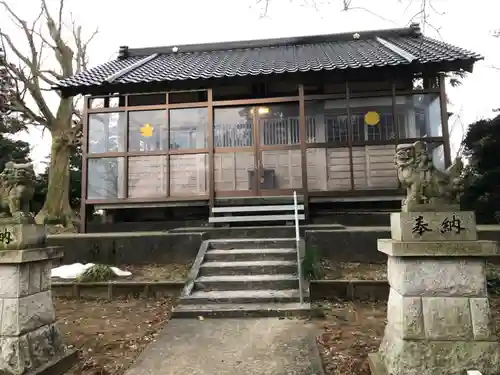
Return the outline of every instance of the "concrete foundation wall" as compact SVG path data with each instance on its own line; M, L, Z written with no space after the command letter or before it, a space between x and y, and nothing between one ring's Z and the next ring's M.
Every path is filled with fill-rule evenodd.
M306 246L316 248L322 257L340 262L380 263L387 262L387 256L377 250L377 240L384 238L391 238L391 234L389 228L383 228L357 227L334 231L328 230L305 230L305 236ZM500 227L496 229L492 228L483 229L479 226L478 235L480 240L485 240L500 241ZM493 263L500 262L500 259L492 258Z
M84 263L125 264L150 264L187 263L194 260L201 244L205 237L203 233L144 233L95 234L53 235L47 239L50 246L62 246L64 250L64 256L61 260L61 264Z
M186 263L194 260L202 241L206 239L251 238L293 238L295 234L293 226L278 226L274 227L224 228L191 228L179 229L171 233L161 232L110 233L78 234L65 234L49 236L49 244L53 246L62 246L64 250L64 257L61 262L67 264L78 262L83 263L89 262L113 264L149 264ZM386 255L377 251L377 239L382 238L390 238L389 228L381 227L356 227L346 228L330 226L309 226L301 228L301 234L305 239L307 247L316 248L322 257L340 262L383 263L387 260ZM479 227L479 238L485 240L500 241L500 227L496 226L485 228ZM493 259L496 263L500 260Z

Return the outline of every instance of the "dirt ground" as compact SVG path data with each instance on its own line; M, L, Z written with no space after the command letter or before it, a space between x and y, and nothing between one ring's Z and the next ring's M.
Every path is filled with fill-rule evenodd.
M157 300L151 299L143 299L104 301L79 301L55 298L54 302L58 321L58 326L64 336L67 345L81 349L80 354L81 358L78 364L67 373L67 375L122 375L148 343L154 341L160 329L169 319L175 300L167 298Z
M175 263L171 264L164 264L160 265L156 264L138 265L117 265L118 269L130 271L133 275L126 277L117 277L113 280L142 281L185 281L187 278L192 265L190 264L178 264ZM65 279L60 279L53 277L52 281L72 281Z
M337 262L327 259L323 259L321 263L324 275L324 279L329 280L386 280L387 278L386 264L367 263Z
M183 281L187 279L189 272L191 268L191 264L166 264L158 265L151 264L147 265L122 265L116 266L120 269L130 271L132 276L119 279L139 281L163 281L167 280L172 281Z
M317 306L325 312L325 317L317 320L321 332L317 338L318 347L323 360L326 375L371 375L367 358L368 353L376 352L383 336L386 320L386 302L371 303L367 302L355 302L341 303L327 302ZM493 296L490 301L497 331L500 329L500 296Z
M56 298L54 300L60 329L64 335L67 344L81 349L82 359L67 375L122 375L147 344L154 341L160 329L168 320L176 300L167 298L158 300L150 299L141 299L102 301L79 301ZM366 354L377 350L384 331L386 315L386 302L325 302L316 306L316 311L321 311L323 316L316 319L320 333L317 340L327 375L370 375ZM386 266L381 264L339 263L322 261L326 279L386 279ZM119 268L131 270L134 280L185 280L191 265L166 265L128 266L120 265ZM492 311L494 315L497 328L500 331L500 296L496 295L491 298ZM500 276L500 267L496 265L488 265L488 275Z

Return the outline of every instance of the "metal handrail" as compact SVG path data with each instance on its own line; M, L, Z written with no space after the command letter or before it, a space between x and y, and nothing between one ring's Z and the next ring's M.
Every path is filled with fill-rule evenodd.
M299 287L299 296L301 306L304 302L303 289L302 266L300 254L300 241L299 222L298 209L297 194L294 190L294 207L295 229L295 238L296 242L297 260L298 275Z

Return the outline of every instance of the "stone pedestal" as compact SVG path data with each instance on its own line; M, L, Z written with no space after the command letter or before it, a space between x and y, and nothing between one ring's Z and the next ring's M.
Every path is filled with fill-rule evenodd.
M62 257L62 252L57 248L49 247L29 248L36 245L45 244L45 227L32 224L16 224L8 223L4 225L0 221L0 243L4 249L0 251L0 374L13 375L46 373L57 375L67 370L72 363L68 361L68 357L74 357L73 353L68 351L62 341L62 337L55 324L55 313L51 293L51 276L52 260ZM60 366L61 362L65 362L66 366Z
M481 371L483 375L500 374L500 348L492 321L486 288L485 257L498 255L497 243L490 241L478 241L474 212L404 212L391 214L391 240L382 239L378 241L378 249L388 255L388 279L390 286L386 330L379 352L368 356L373 375L389 374L394 375L458 375L474 369Z

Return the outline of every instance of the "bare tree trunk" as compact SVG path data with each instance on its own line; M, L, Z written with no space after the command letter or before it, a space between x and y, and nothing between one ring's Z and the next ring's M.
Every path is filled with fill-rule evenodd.
M59 137L60 132L51 132L53 139L51 149L49 173L47 195L43 207L36 216L37 223L45 223L45 222L62 224L65 226L71 226L74 215L70 205L69 196L70 172L70 157L72 152L72 147L69 142L61 141Z

